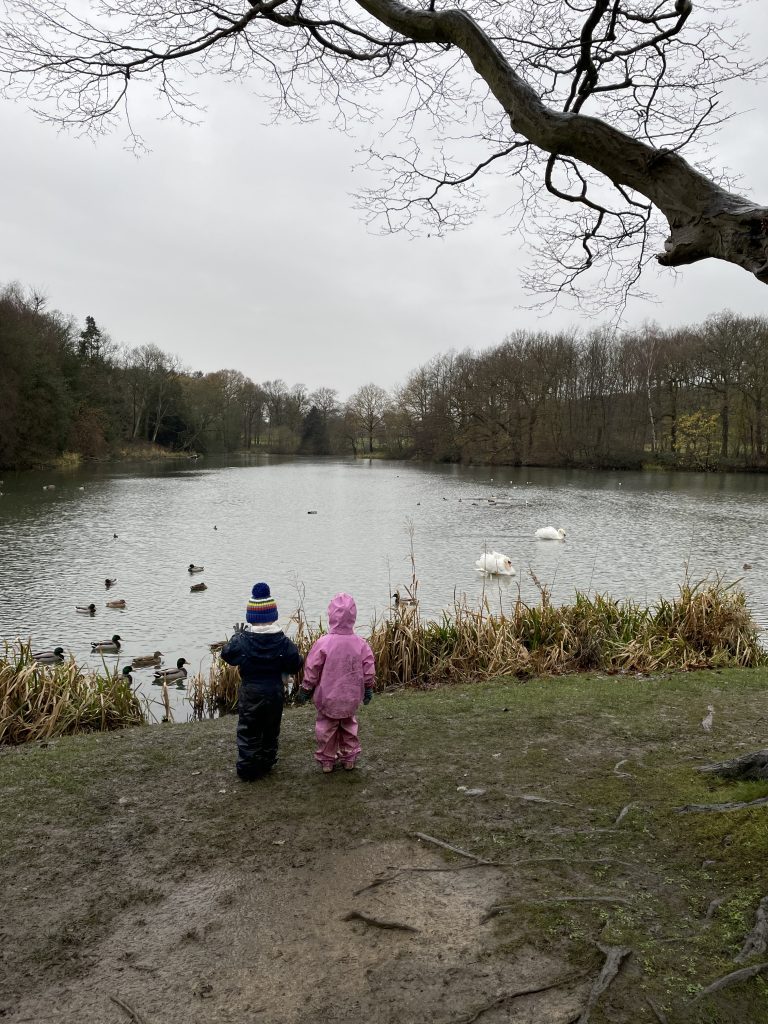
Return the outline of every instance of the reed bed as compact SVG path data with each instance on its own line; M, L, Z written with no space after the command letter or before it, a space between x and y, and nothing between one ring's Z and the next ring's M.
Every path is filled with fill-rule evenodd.
M576 592L574 603L555 607L546 588L539 585L540 600L531 606L518 599L508 613L493 614L486 601L474 609L461 599L437 621L422 618L417 604L394 607L388 617L373 623L368 637L377 665L376 690L406 687L432 687L455 682L481 681L496 677L598 672L610 674L673 671L726 667L755 667L768 664L768 654L759 641L759 630L748 609L744 593L720 579L693 584L686 580L674 599L661 598L654 606L643 606L634 601ZM196 718L237 710L238 673L216 658L206 680L201 675L194 678L190 698ZM312 627L300 609L294 616L296 643L304 656L323 630L322 622Z
M0 660L0 744L14 745L84 732L112 730L146 723L145 709L126 678L115 670L99 672L84 671L72 659L53 666L38 665L32 658L30 644L5 644Z

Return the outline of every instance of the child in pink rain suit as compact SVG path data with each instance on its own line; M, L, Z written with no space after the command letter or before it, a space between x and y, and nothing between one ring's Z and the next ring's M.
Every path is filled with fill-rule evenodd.
M352 770L361 751L358 735L358 724L355 713L360 703L368 704L372 698L375 675L374 655L368 643L353 632L357 611L354 599L346 593L340 593L333 598L328 607L329 632L316 641L306 658L299 699L302 704L312 697L317 710L316 735L318 746L315 756L325 773L331 773L338 760L345 769Z

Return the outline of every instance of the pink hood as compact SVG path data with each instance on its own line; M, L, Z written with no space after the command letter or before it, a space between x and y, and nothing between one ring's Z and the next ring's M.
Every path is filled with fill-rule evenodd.
M327 609L329 628L329 633L338 634L349 634L353 633L357 612L355 601L350 595L343 592L336 595L331 601Z

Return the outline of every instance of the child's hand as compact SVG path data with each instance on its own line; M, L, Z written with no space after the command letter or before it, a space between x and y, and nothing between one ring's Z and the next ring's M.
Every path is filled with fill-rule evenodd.
M235 623L232 628L234 634L246 631L246 623L241 622L239 623Z
M370 703L373 697L373 688L367 687L364 692L363 704L366 705Z

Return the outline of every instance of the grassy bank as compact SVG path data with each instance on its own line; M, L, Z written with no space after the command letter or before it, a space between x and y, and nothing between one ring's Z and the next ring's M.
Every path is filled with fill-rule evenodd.
M64 1024L111 1024L131 1019L116 998L148 1024L221 1021L308 1024L315 1021L450 1024L478 1020L562 1024L579 1018L610 947L631 949L618 975L591 1013L591 1023L768 1024L768 984L760 975L697 999L710 983L767 955L736 962L767 889L768 806L725 813L676 813L680 806L768 796L768 783L727 783L697 774L694 766L764 745L768 711L768 671L758 668L665 675L514 680L378 696L360 715L365 758L357 772L321 776L312 762L312 711L305 708L286 712L278 769L263 785L239 785L234 775L234 720L144 728L0 750L0 889L3 895L0 1016L11 1024L52 1018ZM413 837L420 831L495 864L484 866ZM715 709L710 733L699 726L709 704Z

